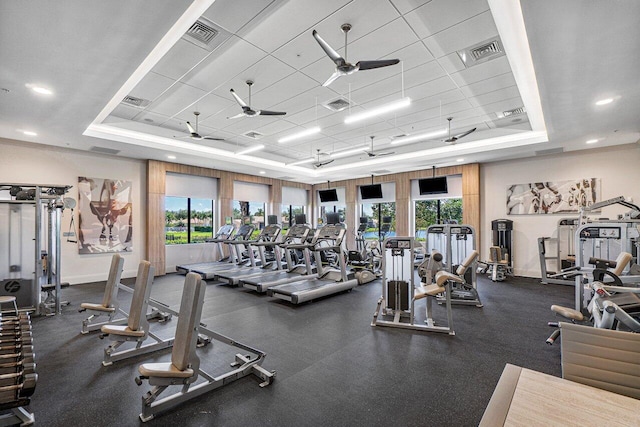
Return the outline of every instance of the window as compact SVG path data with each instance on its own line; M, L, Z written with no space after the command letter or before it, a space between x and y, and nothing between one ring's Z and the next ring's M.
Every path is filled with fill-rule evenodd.
M414 204L414 213L416 238L421 241L425 241L427 227L434 224L443 223L453 223L462 224L462 198L446 198L442 199L416 200Z
M213 200L207 199L199 199L183 197L173 197L169 196L165 198L165 243L168 245L194 243L202 243L208 238L213 237L213 219L214 217Z
M395 236L396 215L395 208L395 202L387 202L385 203L361 203L361 215L359 216L368 218L368 222L364 237L366 239L380 240L386 237Z
M281 214L281 221L283 230L287 230L288 228L292 226L295 221L296 214L305 214L304 206L287 205L283 207Z
M252 234L251 238L254 238L258 236L265 225L265 204L262 202L257 202L239 201L233 200L233 221L238 229L244 222L247 217L251 224L255 225L256 229Z
M320 206L320 215L318 225L319 226L326 224L326 212L334 212L338 213L340 217L340 221L343 222L345 218L346 210L346 205L332 205L328 206Z

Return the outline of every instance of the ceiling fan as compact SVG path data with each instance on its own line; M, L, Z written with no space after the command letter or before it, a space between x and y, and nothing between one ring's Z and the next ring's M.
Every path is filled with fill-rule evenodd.
M466 136L475 131L478 128L473 128L464 132L463 133L452 136L451 133L451 122L453 118L454 117L448 117L447 119L449 123L448 124L448 128L449 136L448 138L443 140L443 142L448 143L446 144L452 145L456 144L457 140Z
M312 164L315 168L319 168L324 166L334 161L334 159L330 159L322 161L320 159L321 154L326 154L320 152L320 149L317 149L316 160L316 162Z
M326 42L319 35L316 30L312 31L313 36L325 52L333 61L336 65L336 70L322 86L328 86L339 77L351 74L359 70L367 70L394 65L399 63L399 59L372 60L364 61L359 61L355 64L352 64L346 61L347 51L347 35L350 29L352 28L350 24L346 23L341 26L341 28L345 36L345 53L343 58Z
M244 117L267 116L278 116L285 115L287 112L281 112L265 110L254 110L250 107L251 101L251 87L254 82L248 79L246 82L249 88L249 104L245 103L235 92L233 89L229 89L231 93L235 99L242 108L243 112L233 116L227 118L232 119Z
M188 120L186 123L186 126L190 135L186 136L178 137L181 138L190 138L196 140L207 140L224 141L224 139L210 136L201 136L198 132L198 118L201 112L195 111L193 113L195 116L195 129Z
M391 155L395 153L396 152L375 152L373 147L373 143L375 136L370 136L371 140L370 150L364 150L365 153L370 157L379 157Z

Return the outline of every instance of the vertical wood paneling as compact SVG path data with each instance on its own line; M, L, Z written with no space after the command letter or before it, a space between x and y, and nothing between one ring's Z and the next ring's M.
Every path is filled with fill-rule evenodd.
M462 170L463 211L463 222L474 227L476 232L476 242L478 250L482 256L481 239L480 194L480 168L478 163L463 165Z
M165 225L164 212L165 184L165 179L166 175L164 163L151 160L147 164L147 217L146 238L147 244L145 258L154 266L156 275L165 275L165 240L164 229Z
M351 180L346 182L345 190L346 204L345 214L346 218L344 219L348 230L356 230L357 228L356 223L357 211L357 187L355 181ZM347 235L347 247L351 248L355 248L355 233L349 232Z

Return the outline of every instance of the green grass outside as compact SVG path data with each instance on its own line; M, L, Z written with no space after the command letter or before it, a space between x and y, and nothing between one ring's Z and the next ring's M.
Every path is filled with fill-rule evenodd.
M167 245L174 244L185 244L189 243L187 240L187 232L185 231L180 232L176 231L168 231L164 234L166 234L165 242ZM208 238L212 238L212 232L207 232L191 231L191 237L192 243L203 242Z

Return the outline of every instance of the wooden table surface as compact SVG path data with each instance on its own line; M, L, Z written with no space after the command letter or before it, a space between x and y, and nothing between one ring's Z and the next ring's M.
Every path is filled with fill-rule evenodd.
M635 399L527 369L507 364L479 426L583 426L587 425L616 426L640 426L640 400Z

